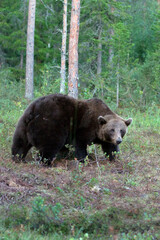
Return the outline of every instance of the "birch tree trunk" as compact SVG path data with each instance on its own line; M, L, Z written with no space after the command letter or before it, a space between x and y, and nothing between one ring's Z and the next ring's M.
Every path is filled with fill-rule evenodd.
M78 97L78 47L79 29L80 10L80 0L72 0L71 20L70 25L70 29L69 48L69 70L68 89L68 95L73 97L77 99Z
M33 97L33 85L34 67L34 41L35 23L35 14L36 4L36 0L29 0L28 20L27 37L27 42L26 59L26 82L25 93L25 97L28 99L32 99Z
M67 31L67 0L64 0L64 5L63 20L63 24L62 41L61 58L61 80L60 89L60 93L65 93L65 88L66 72L66 47Z

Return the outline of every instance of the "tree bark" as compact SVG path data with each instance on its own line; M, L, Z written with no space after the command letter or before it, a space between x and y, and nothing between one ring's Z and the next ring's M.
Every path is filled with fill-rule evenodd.
M117 109L119 106L119 81L120 77L119 70L119 62L117 66L117 72L116 70L117 74L116 72L117 78L117 88L116 101Z
M24 57L24 52L25 51L21 50L20 61L20 69L23 69Z
M68 89L68 95L73 97L77 99L78 97L78 47L79 29L80 10L80 0L72 0L71 20L70 25L70 29L69 48L69 70Z
M109 62L112 69L113 67L113 60L114 54L113 47L110 43L109 50ZM114 31L111 27L110 32L110 39L111 41L114 34ZM111 7L111 13L114 13L114 7Z
M23 5L23 29L22 30L23 34L22 39L22 48L23 48L24 48L24 44L25 38L26 37L25 34L26 30L25 32L26 28L26 21L27 7L27 0L24 0ZM21 51L20 60L20 69L23 69L24 63L24 50L22 49Z
M114 54L113 47L111 44L109 47L109 59L108 60L111 66L112 68L113 66L113 60ZM111 41L114 34L114 30L112 29L110 29L110 39Z
M100 75L102 70L102 47L101 38L101 34L102 30L100 25L100 27L98 37L98 42L99 40L98 46L98 50L97 65L97 75Z
M35 14L36 4L36 0L29 0L28 20L27 37L27 42L26 59L26 80L25 97L28 99L32 99L33 97L33 85L34 67L34 41L35 23Z
M66 47L67 31L67 0L64 0L64 5L63 20L63 24L62 41L61 58L61 80L60 89L60 93L65 93L65 89L66 73Z

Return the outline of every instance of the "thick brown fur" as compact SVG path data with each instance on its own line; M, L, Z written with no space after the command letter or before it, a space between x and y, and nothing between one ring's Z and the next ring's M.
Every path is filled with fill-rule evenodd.
M72 144L75 148L75 156L78 160L83 161L87 155L87 145L94 143L101 144L103 150L109 157L111 161L114 157L114 152L118 152L119 150L118 144L121 143L122 139L126 132L127 126L131 124L132 119L124 120L116 114L111 111L110 109L102 100L95 98L88 100L77 100L68 96L60 94L52 94L38 99L31 103L25 111L18 123L13 137L12 152L12 156L14 160L19 159L23 160L29 150L32 146L36 147L39 151L42 160L47 159L49 165L58 152L59 152L65 149L66 144Z

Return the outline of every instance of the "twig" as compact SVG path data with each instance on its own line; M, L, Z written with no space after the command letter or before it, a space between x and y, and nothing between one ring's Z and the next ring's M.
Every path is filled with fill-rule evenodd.
M101 170L99 164L99 162L97 156L97 151L96 146L95 144L94 148L96 161L98 169L101 175Z

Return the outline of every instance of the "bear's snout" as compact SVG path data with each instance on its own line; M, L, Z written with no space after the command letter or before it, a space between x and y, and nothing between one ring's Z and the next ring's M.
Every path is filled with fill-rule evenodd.
M118 138L116 142L118 146L122 141L122 139L120 138Z

